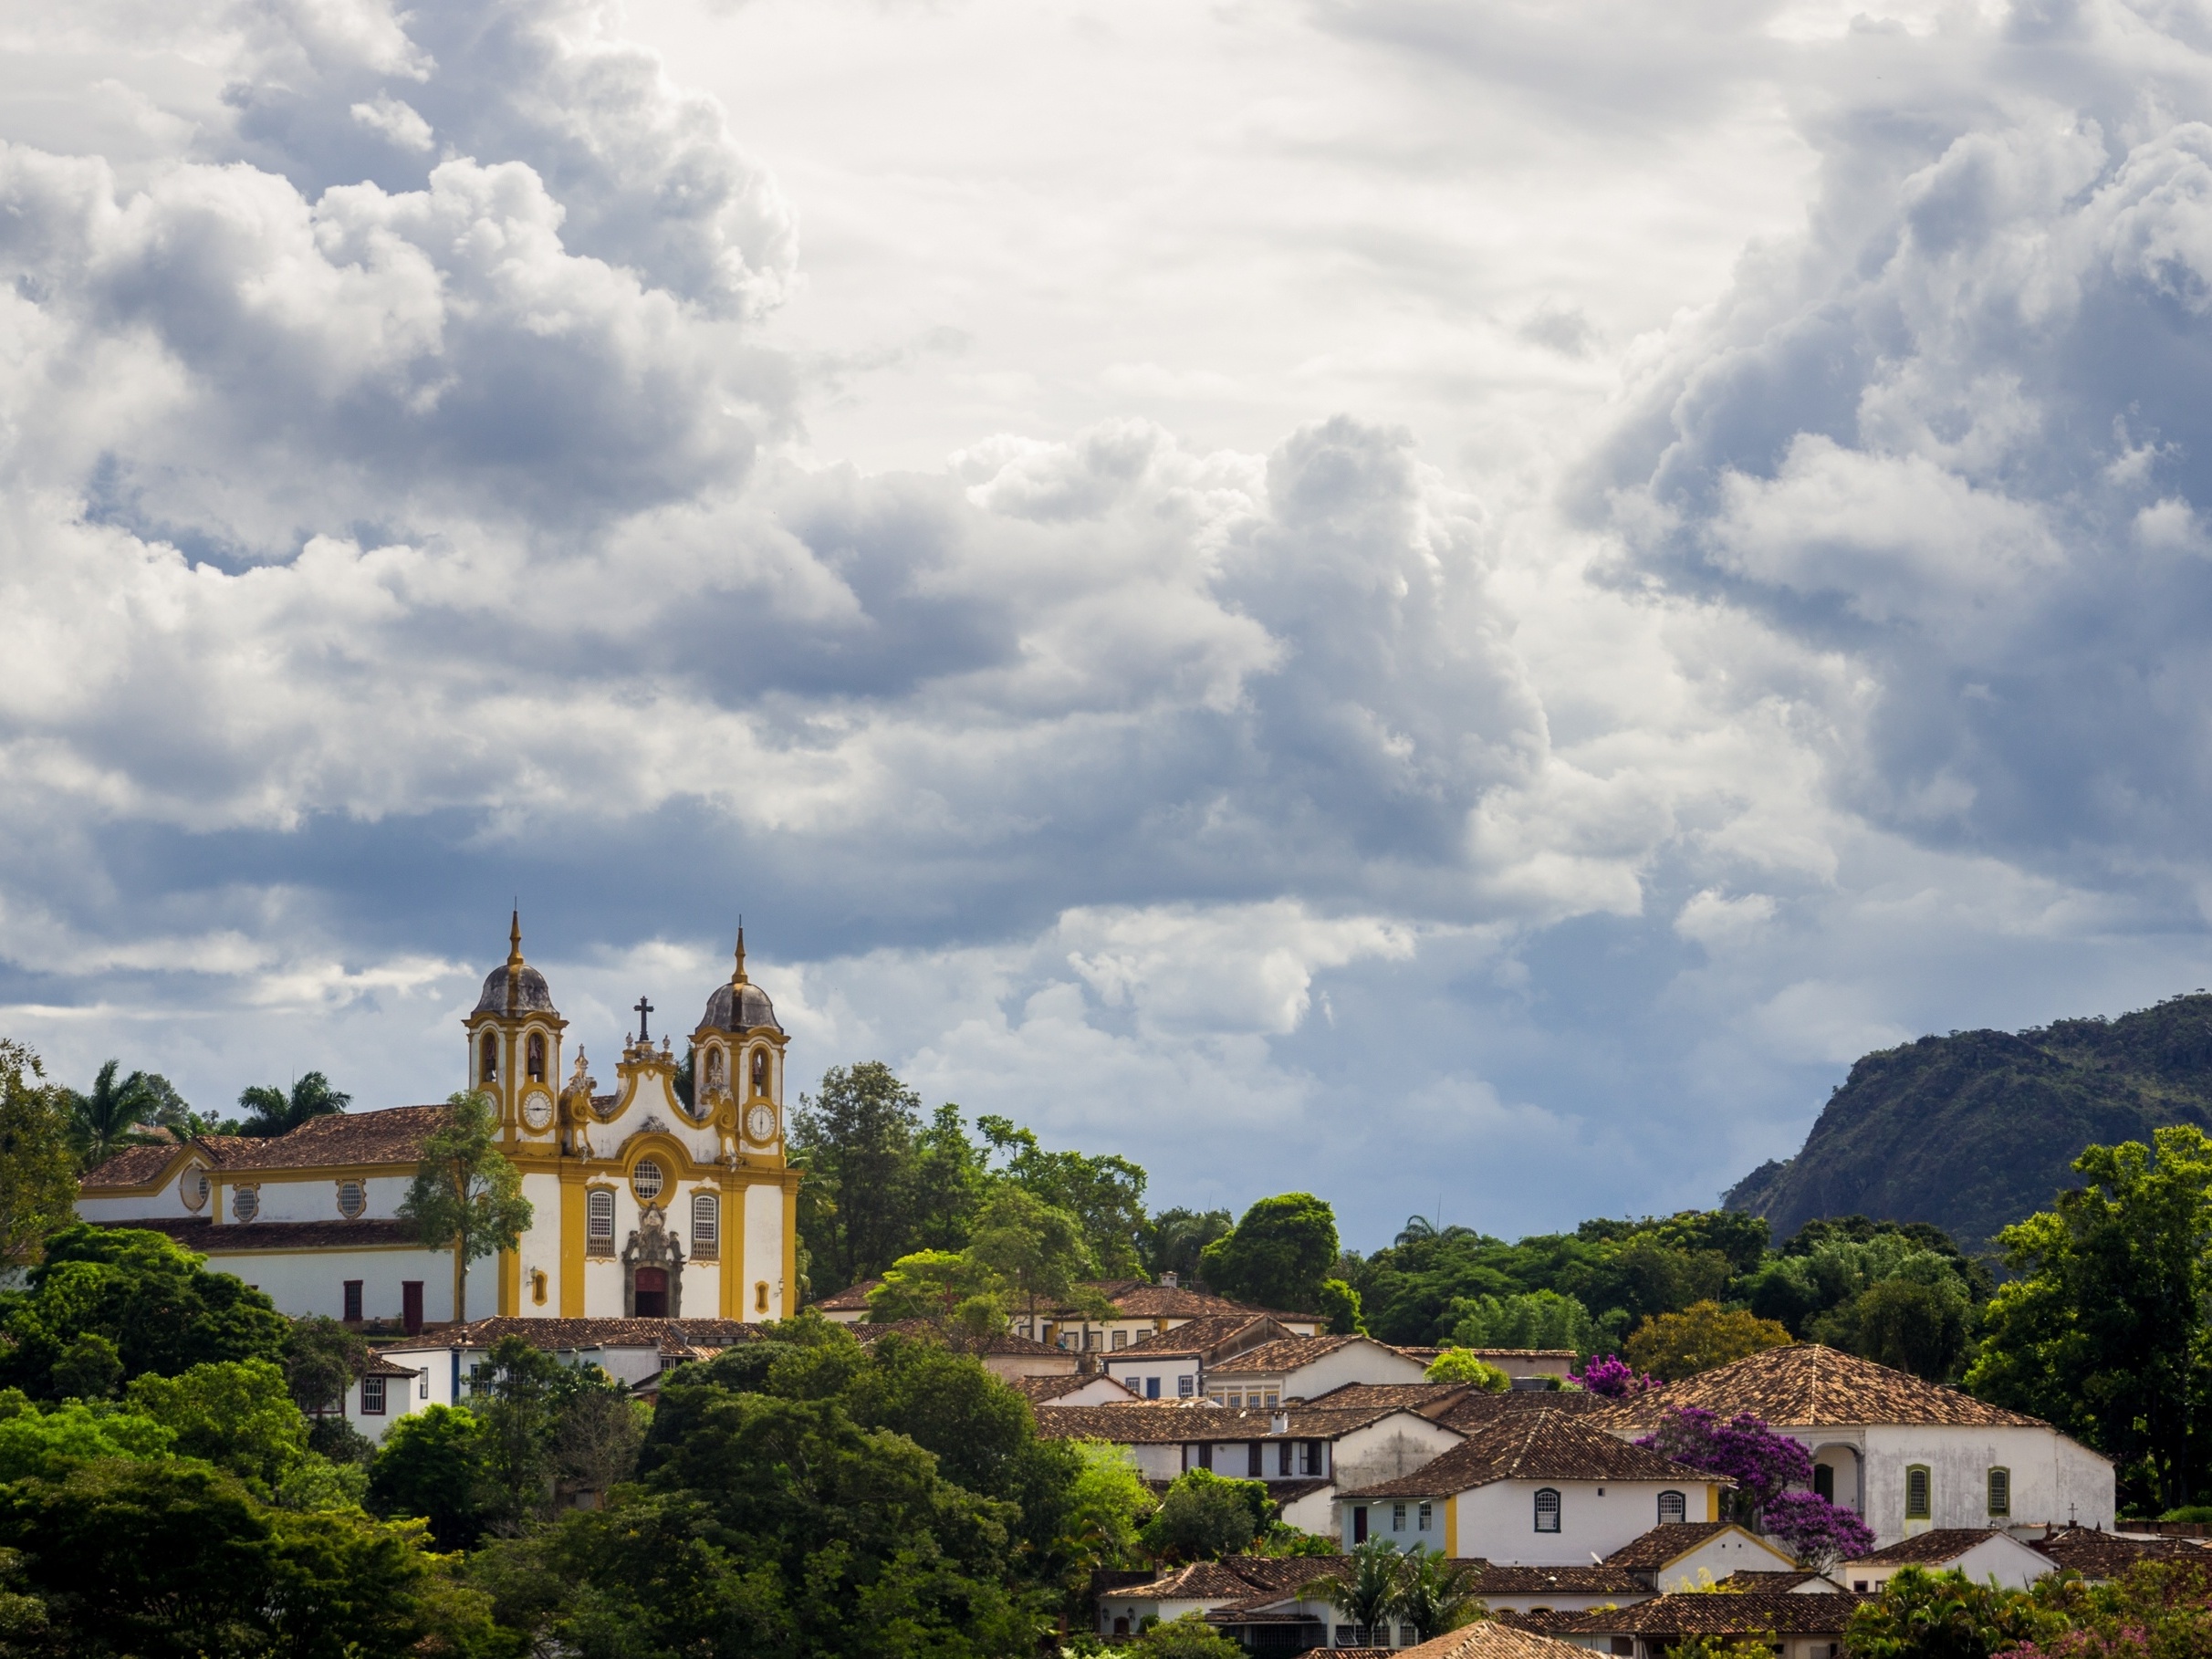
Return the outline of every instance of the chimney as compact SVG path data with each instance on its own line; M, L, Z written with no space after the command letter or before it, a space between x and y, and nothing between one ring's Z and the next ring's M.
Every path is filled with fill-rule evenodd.
M1164 1272L1161 1275L1161 1283L1163 1288L1171 1289L1178 1289L1179 1273L1171 1270Z
M1271 1415L1269 1434L1276 1435L1288 1435L1289 1432L1289 1418L1287 1411L1278 1410Z

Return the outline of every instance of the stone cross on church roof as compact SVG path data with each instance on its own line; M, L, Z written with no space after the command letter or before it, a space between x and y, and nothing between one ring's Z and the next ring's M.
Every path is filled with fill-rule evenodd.
M632 1005L634 1009L640 1014L640 1028L638 1040L642 1045L651 1042L647 1027L647 1017L655 1007L642 995L637 1004Z

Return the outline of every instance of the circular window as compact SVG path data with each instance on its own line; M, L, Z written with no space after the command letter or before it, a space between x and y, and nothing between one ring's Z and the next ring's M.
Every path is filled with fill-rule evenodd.
M362 1183L357 1180L342 1180L338 1184L338 1206L341 1216L348 1220L358 1218L365 1212L367 1206L365 1189Z
M210 1181L205 1170L193 1168L187 1170L180 1183L180 1195L183 1203L188 1210L196 1213L207 1203L210 1191Z
M657 1196L663 1187L664 1176L662 1168L654 1160L648 1158L640 1161L632 1172L632 1183L635 1193L642 1200L650 1200Z
M256 1185L242 1185L235 1189L233 1203L234 1216L239 1223L249 1223L256 1218L258 1208L258 1193Z

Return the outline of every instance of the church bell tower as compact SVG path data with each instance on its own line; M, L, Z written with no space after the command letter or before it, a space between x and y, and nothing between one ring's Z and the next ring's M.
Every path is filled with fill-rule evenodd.
M510 950L506 962L486 977L477 1004L464 1023L468 1033L468 1086L491 1097L496 1105L505 1141L551 1139L557 1126L562 1036L566 1025L554 1006L543 974L527 964L521 951L518 909L511 918Z

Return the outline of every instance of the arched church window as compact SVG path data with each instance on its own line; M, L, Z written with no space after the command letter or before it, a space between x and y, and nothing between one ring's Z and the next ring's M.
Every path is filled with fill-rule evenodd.
M692 1203L692 1239L694 1258L711 1257L718 1254L719 1207L716 1195L702 1193L694 1195Z
M545 1038L541 1034L532 1033L527 1039L527 1074L529 1080L542 1082L547 1079L547 1049Z
M766 1049L756 1049L753 1052L751 1063L752 1085L754 1092L757 1094L767 1092L768 1057Z
M708 1047L705 1064L705 1092L711 1095L725 1088L723 1049L717 1044Z
M482 1039L481 1049L480 1081L486 1084L496 1082L498 1075L496 1038L495 1035L487 1032Z
M588 1197L587 1224L588 1245L593 1253L612 1254L615 1223L615 1194L605 1188L597 1188L590 1191Z
M1561 1531L1561 1499L1560 1491L1550 1488L1538 1489L1534 1496L1534 1530L1540 1533L1556 1533Z
M664 1185L664 1173L657 1162L650 1158L640 1160L632 1170L631 1178L633 1189L641 1201L651 1201L658 1196Z

